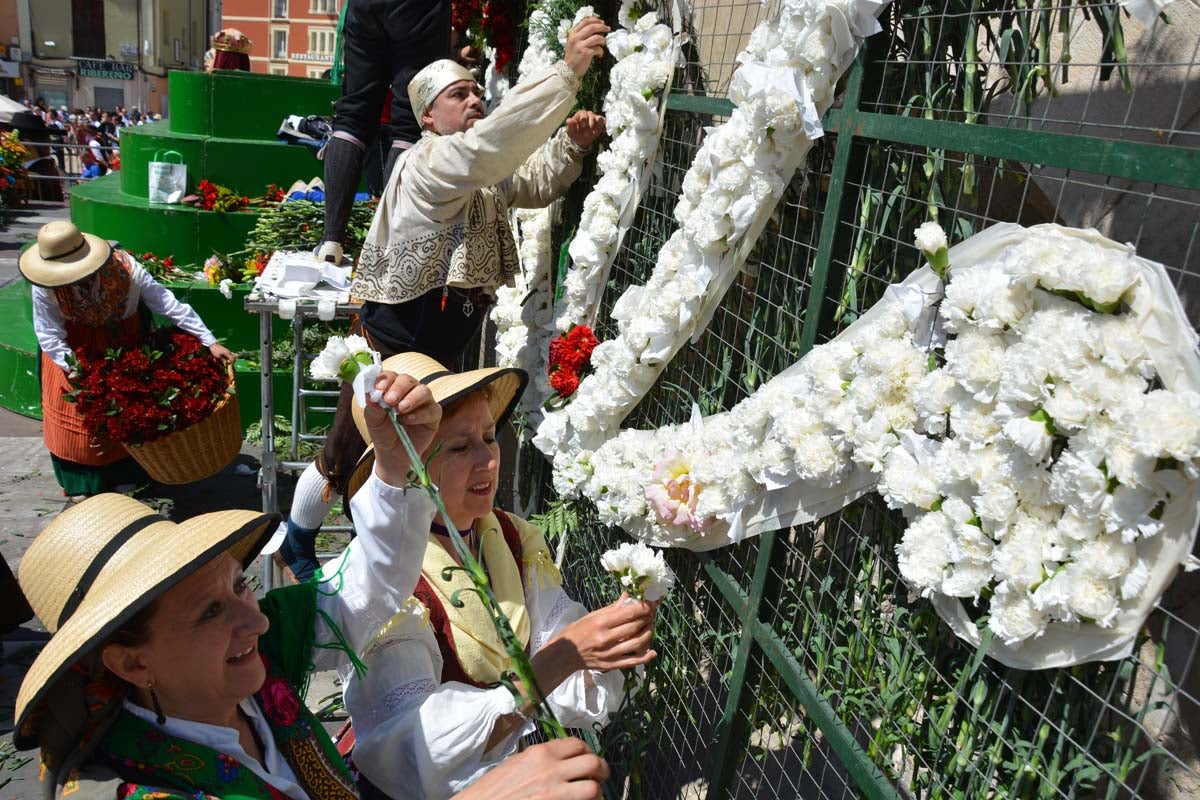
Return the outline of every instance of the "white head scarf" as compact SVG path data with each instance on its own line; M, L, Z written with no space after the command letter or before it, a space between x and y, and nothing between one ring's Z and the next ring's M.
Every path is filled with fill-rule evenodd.
M474 75L462 65L450 59L441 59L426 66L413 77L408 86L408 94L414 115L419 120L440 93L452 84L464 80L475 82Z

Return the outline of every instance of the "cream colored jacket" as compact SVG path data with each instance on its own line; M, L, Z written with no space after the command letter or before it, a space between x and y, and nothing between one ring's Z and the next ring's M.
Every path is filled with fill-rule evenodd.
M398 158L382 196L360 256L351 293L360 300L391 304L403 303L438 287L492 287L507 283L518 270L517 252L508 221L508 207L541 208L563 194L580 173L582 153L562 130L552 138L574 104L580 81L562 61L526 78L507 95L495 112L465 132L442 136L427 131L417 143Z

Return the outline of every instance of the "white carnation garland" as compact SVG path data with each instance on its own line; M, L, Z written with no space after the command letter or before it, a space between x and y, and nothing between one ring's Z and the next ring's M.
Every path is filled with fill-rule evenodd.
M552 208L538 209L516 209L511 212L521 271L515 278L513 286L499 288L490 317L496 328L496 357L498 366L522 368L531 375L531 384L523 394L521 405L529 428L541 422L541 405L553 392L547 375L546 356L552 331L553 308L551 235L553 214ZM545 37L534 35L530 39L518 66L518 81L555 63L558 59ZM534 31L554 30L553 21L542 9L531 12L529 28ZM589 5L577 11L576 21L594 14Z
M951 250L948 287L928 268L916 272L834 340L821 346L727 413L653 431L627 430L557 474L595 502L601 518L652 544L706 550L767 530L820 519L873 489L912 521L897 549L901 574L965 640L979 646L985 627L994 633L989 654L1013 667L1044 668L1128 655L1137 631L1179 565L1187 562L1200 516L1200 370L1195 337L1163 268L1090 231L1000 224ZM931 370L927 348L944 346L945 363ZM979 603L969 614L964 598Z
M875 15L883 5L875 0L784 0L779 18L757 25L731 82L729 96L737 107L726 123L709 131L686 176L674 215L681 226L662 248L655 269L644 287L629 287L613 308L620 335L598 346L592 357L593 373L584 379L568 407L546 415L533 442L562 469L615 434L620 423L653 384L664 367L687 339L701 332L739 270L788 181L822 131L819 117L832 101L834 83L851 62L863 38L879 30Z
M565 333L577 324L595 325L595 316L613 260L649 180L660 137L666 96L678 54L678 40L667 25L659 23L655 12L634 17L631 0L624 1L619 13L621 28L607 36L608 49L617 62L610 73L610 86L603 104L607 130L612 139L608 149L597 157L601 177L585 199L580 224L568 249L572 262L564 280L562 297L556 307L554 323L557 332Z

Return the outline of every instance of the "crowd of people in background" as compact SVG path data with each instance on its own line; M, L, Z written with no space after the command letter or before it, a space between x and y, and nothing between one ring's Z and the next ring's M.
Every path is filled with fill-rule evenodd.
M136 106L129 109L119 105L110 111L95 107L69 109L65 104L55 108L39 97L33 102L23 101L27 108L42 120L50 130L51 143L72 146L51 148L59 167L65 175L78 171L79 177L86 180L105 175L119 163L115 157L119 152L121 129L161 120L161 115L143 112ZM79 152L78 168L68 164L67 155L71 152Z

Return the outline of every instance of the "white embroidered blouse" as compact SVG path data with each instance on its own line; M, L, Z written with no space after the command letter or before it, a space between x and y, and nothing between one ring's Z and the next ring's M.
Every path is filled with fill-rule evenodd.
M392 488L373 475L351 501L358 535L342 556L322 569L330 577L321 585L322 603L368 669L359 678L348 664L341 667L346 705L356 729L355 764L370 781L394 800L441 800L461 790L518 748L519 738L534 729L531 721L487 752L485 746L499 717L515 713L515 701L507 688L480 689L457 682L441 683L442 657L424 607L410 595L418 580L434 507L423 493ZM571 675L547 699L563 726L587 729L605 723L624 697L622 673L580 672ZM588 613L558 586L541 582L530 569L524 589L530 624L530 652L536 652L565 627ZM328 628L317 632L317 642L329 641Z

